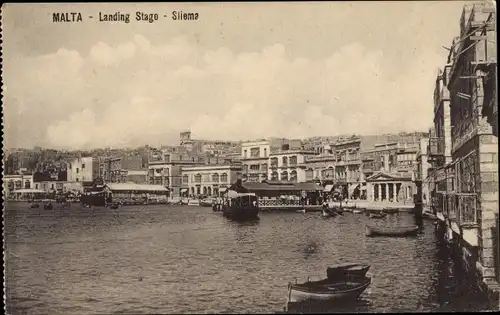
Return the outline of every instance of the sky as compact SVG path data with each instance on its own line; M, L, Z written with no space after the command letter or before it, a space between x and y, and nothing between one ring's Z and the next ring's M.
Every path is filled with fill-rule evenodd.
M38 146L62 149L87 149L99 147L130 147L144 145L178 144L180 131L191 130L193 138L215 140L249 140L268 137L300 138L344 134L372 134L394 132L427 131L433 120L433 91L437 70L445 65L447 52L442 46L450 46L453 37L458 35L463 1L356 2L268 3L70 4L10 4L2 6L4 137L6 147L28 147ZM130 24L97 22L98 13L118 13L131 13ZM53 23L53 12L82 12L83 23ZM175 10L200 13L198 21L173 21L170 14ZM160 19L152 23L134 20L136 11L159 14Z

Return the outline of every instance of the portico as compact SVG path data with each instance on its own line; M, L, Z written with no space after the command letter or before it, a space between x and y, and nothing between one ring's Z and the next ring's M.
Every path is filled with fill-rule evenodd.
M394 174L379 172L366 179L368 192L368 200L379 202L402 202L413 199L413 194L415 191L415 185L412 180L412 176L406 173L400 174L398 173Z

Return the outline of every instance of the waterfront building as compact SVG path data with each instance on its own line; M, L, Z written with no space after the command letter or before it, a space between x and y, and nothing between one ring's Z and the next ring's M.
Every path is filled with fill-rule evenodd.
M219 196L222 192L226 191L229 186L242 176L242 169L241 165L221 164L217 165L204 165L182 166L182 187L180 191L180 196Z
M160 185L168 188L170 192L170 196L177 197L181 196L181 188L183 187L182 178L182 168L186 166L192 166L202 164L202 159L200 155L188 152L173 152L169 150L165 151L156 151L151 153L148 163L148 183L154 185Z
M329 153L324 153L316 155L309 155L305 156L306 171L305 172L305 182L316 181L333 181L335 176L335 170L336 156L331 152Z
M72 182L91 182L95 179L99 177L99 171L100 173L99 164L99 160L95 158L91 157L79 157L69 162L67 168L67 181Z
M315 151L297 150L288 150L286 146L285 149L278 150L270 154L269 161L268 178L272 181L306 182L306 157L315 155Z
M336 183L340 183L343 190L343 195L349 199L360 199L366 190L365 184L363 180L361 167L362 165L360 152L361 138L357 136L353 136L346 139L339 139L333 146L333 150L336 157L335 170L334 178Z
M35 187L33 183L33 174L15 174L11 175L3 175L4 195L8 197L16 190L25 189L31 189Z
M106 157L101 159L99 167L100 169L100 176L105 182L118 183L127 181L127 177L128 171L142 171L147 170L147 166L142 156L136 155L122 154L124 155L113 157Z
M420 147L417 152L416 156L417 170L415 174L415 180L421 184L421 189L420 193L425 207L428 207L430 204L430 188L428 176L428 171L430 165L428 159L428 154L427 150L428 148L429 138L422 138L420 141Z
M416 155L417 151L412 144L412 147L405 143L401 144L396 142L391 143L377 144L371 149L362 151L363 170L362 171L366 180L367 199L372 201L383 202L394 202L405 203L413 201L413 194L417 191L415 181Z
M438 216L444 226L444 238L450 241L467 270L478 275L480 287L490 294L498 306L499 300L499 286L500 274L498 222L498 138L496 123L492 123L496 104L496 90L491 83L492 70L496 65L495 23L496 19L495 7L490 3L483 3L464 7L460 23L460 36L454 39L442 80L449 92L450 114L451 163L446 164L446 143L438 137L441 148L430 142L429 148L435 147L438 152L429 152L437 158L433 159L434 166L440 166L435 177L437 193L443 197L436 201ZM435 109L435 123L443 121ZM443 131L442 126L437 126L436 133ZM444 139L448 138L445 130Z
M103 186L103 191L112 202L120 202L124 204L129 204L156 203L167 202L169 189L161 185L136 184L132 183L108 183Z
M260 139L252 141L246 141L241 143L241 158L240 160L242 164L242 179L246 181L260 182L269 178L270 154L283 149L288 149L292 150L297 149L301 149L303 143L299 140L292 140L281 138L270 138L268 139Z

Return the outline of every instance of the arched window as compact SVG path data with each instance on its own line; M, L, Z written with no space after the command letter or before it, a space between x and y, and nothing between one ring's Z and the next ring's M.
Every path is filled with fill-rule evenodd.
M218 173L214 173L212 176L212 181L218 183L219 181L219 175Z
M297 172L294 170L290 172L290 181L295 182L297 182Z
M271 167L277 167L278 165L278 158L274 157L272 158L271 159Z
M287 166L288 164L288 159L286 156L282 158L282 164L283 166Z
M289 161L290 165L297 165L298 161L297 160L297 156L291 156Z
M195 182L200 183L202 179L202 178L201 174L197 173L199 174L196 174L194 178L195 178Z
M271 180L274 181L278 180L278 173L275 171L271 173Z
M203 187L203 195L207 195L207 194L208 190L207 192L207 187Z
M228 179L228 175L226 173L222 173L224 174L221 174L220 179L221 182L226 183L227 183Z
M281 180L284 181L288 181L289 177L288 179L288 173L287 171L283 171L281 174Z
M196 194L199 195L201 194L201 188L202 187L198 186L196 188Z
M212 189L213 188L209 187L207 189L207 195L210 196L212 195Z
M187 184L189 180L189 176L186 174L185 173L182 177L182 180L184 184Z

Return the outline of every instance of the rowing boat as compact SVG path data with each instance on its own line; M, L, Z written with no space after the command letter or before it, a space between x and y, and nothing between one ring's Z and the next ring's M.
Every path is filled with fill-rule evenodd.
M313 300L316 301L340 301L356 299L360 296L371 283L371 278L367 277L356 277L354 278L347 278L339 280L337 279L325 279L317 281L310 281L300 284L295 284L289 283L288 287L289 291L288 302L295 303Z
M366 229L367 231L366 236L389 236L398 237L413 236L417 235L419 230L418 226L390 226L382 227L368 226L367 224Z

